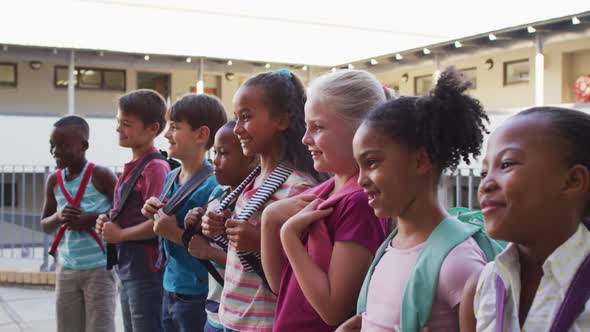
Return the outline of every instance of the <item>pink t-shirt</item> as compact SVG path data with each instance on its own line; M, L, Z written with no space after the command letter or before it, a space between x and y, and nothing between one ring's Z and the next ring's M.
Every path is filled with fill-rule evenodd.
M387 332L400 331L400 318L402 301L405 288L417 258L425 243L409 249L397 249L389 245L385 253L376 267L368 291L366 311L363 315L362 326L362 332ZM451 251L445 259L441 268L437 290L428 326L432 331L459 331L459 324L457 314L453 312L453 308L460 303L464 285L470 276L484 267L486 263L485 255L473 239L469 238Z
M387 221L378 219L369 205L367 196L355 180L348 183L354 188L346 188L351 191L333 206L334 211L325 221L330 238L332 242L341 241L351 241L359 244L374 254L386 237L387 231ZM306 299L298 283L291 266L287 265L283 271L275 315L273 330L282 332L311 331L318 332L333 331L338 327L327 325ZM318 196L326 200L334 185L334 180L330 179L322 184L316 189L325 189Z

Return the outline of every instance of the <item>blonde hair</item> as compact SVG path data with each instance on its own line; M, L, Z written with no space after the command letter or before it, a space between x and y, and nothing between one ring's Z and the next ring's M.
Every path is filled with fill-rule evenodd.
M312 81L309 87L308 100L323 100L332 104L341 116L359 123L367 112L389 99L391 96L383 87L373 74L362 70L342 70L336 72L325 74Z

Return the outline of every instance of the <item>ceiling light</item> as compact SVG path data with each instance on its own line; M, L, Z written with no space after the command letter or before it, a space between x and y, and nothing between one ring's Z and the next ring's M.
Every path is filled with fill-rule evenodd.
M304 65L302 68L303 71L307 71L308 69L307 65Z
M228 66L232 66L233 64L232 60L228 60L227 63Z
M271 66L268 62L265 66L266 69L270 69L271 67Z
M403 59L403 56L401 54L397 53L395 56L395 59L399 61Z
M497 38L495 34L491 33L488 35L489 40L492 41L496 40Z
M187 63L191 63L192 61L193 60L189 57L187 57L186 60Z
M577 25L581 23L581 21L575 16L573 17L572 18L572 23L573 25Z
M150 56L149 55L145 55L144 58L145 61L149 61L150 60Z
M374 59L370 59L370 64L374 66L378 64L379 63L378 60Z
M424 48L423 51L424 54L426 55L431 54L431 52L428 48Z
M536 32L536 29L532 26L528 26L527 29L528 33L530 33L531 34Z
M348 64L348 69L354 69L355 68L353 64Z
M455 41L454 44L455 48L461 48L463 46L461 42L459 41Z

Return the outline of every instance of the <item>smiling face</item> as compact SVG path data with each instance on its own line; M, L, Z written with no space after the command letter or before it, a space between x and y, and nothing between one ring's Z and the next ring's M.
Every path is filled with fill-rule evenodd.
M88 143L80 129L74 126L65 126L63 127L55 127L50 136L50 152L54 158L58 168L62 169L73 165L82 163L85 159L85 153L88 147Z
M550 130L549 121L537 116L517 116L495 131L489 140L485 157L482 164L482 178L478 193L478 197L485 220L486 231L494 238L523 244L536 241L535 229L539 234L550 234L552 228L559 224L561 211L568 203L563 190L568 179L569 169L564 160L562 147L554 130Z
M233 133L232 129L228 127L223 127L216 133L214 144L215 157L213 161L215 172L215 176L219 184L224 185L228 185L235 188L246 178L251 170L251 166L254 158L244 156L238 139Z
M204 148L204 146L207 140L201 132L203 127L193 129L189 123L185 121L168 121L168 129L165 134L165 138L169 141L169 152L170 158L174 158L182 161Z
M352 141L356 128L354 121L346 119L339 115L333 104L323 100L309 99L305 106L305 120L307 127L305 134L302 141L308 148L312 156L315 170L319 172L329 172L338 174L347 172L357 167L353 156L352 147Z
M159 130L159 123L154 123L147 125L137 116L128 112L124 112L119 109L117 113L117 131L119 135L119 145L128 148L138 148L152 143L154 139L157 135Z
M238 138L240 142L244 155L251 157L257 154L263 154L277 147L282 145L281 137L281 133L288 128L288 121L279 115L273 115L270 109L264 102L264 91L260 88L256 86L242 86L235 95L233 102L234 114L236 121L236 125L233 131Z
M359 179L359 185L363 187L369 198L369 204L374 210L379 218L400 216L408 209L417 196L420 186L420 181L416 166L416 160L418 160L419 151L395 142L380 130L363 123L356 132L353 141L354 156L360 168Z

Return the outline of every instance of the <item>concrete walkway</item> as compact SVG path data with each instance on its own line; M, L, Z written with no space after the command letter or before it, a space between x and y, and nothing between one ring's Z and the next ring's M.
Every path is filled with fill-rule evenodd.
M24 288L0 286L0 332L51 332L56 331L55 312L55 291L49 288ZM116 327L116 331L123 331L122 318L118 299L117 301L117 310L115 315Z

